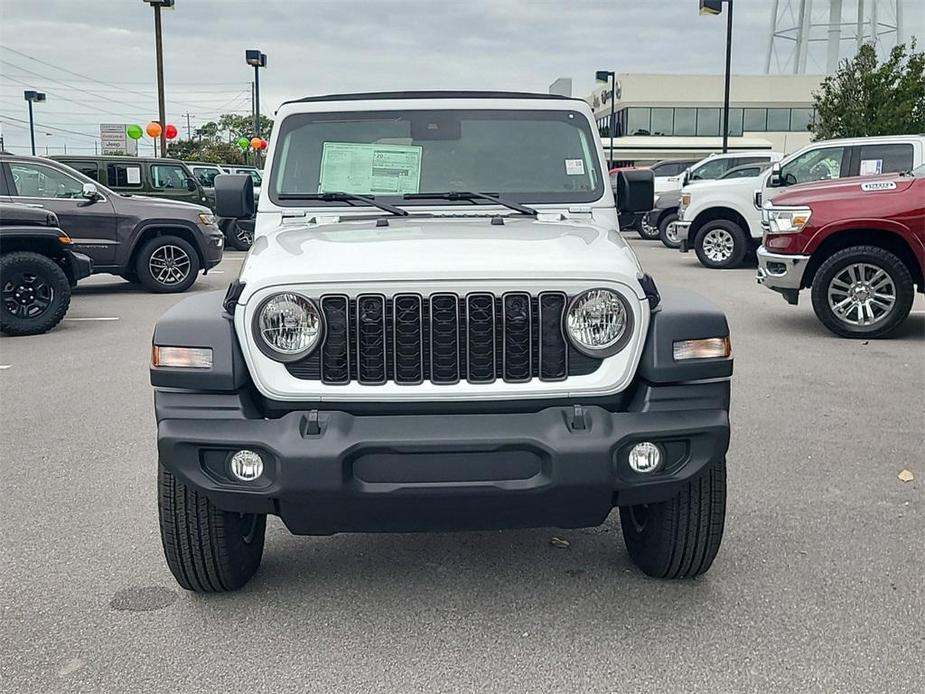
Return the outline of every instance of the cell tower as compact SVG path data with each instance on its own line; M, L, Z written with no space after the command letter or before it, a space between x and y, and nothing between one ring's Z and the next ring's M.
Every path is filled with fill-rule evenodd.
M882 57L903 40L903 0L772 0L770 36L766 61L766 73L782 73L805 74L808 68L813 72L834 73L842 57L852 56L863 43L873 42Z

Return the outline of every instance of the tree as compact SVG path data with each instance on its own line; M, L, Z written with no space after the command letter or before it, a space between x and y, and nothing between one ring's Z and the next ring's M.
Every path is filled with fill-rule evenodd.
M236 143L239 138L244 137L250 139L255 137L253 117L235 114L224 114L216 121L209 121L196 130L192 140L179 140L168 145L168 154L173 158L190 161L236 164L255 163L256 155L242 150ZM268 139L272 131L273 121L265 116L260 115L261 137Z
M844 60L835 74L827 77L813 95L816 115L812 128L814 139L920 133L925 131L925 52L915 52L916 44L914 39L907 48L905 44L894 47L886 61L879 65L875 47L871 44L864 44L852 60Z

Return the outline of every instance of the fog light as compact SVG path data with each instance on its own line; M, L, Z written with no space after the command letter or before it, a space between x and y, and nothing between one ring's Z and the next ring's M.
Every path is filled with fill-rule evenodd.
M233 476L239 480L247 482L254 481L262 475L264 466L261 456L252 450L240 450L233 454L230 460L230 470Z
M630 466L635 472L644 473L650 473L660 467L662 460L662 454L660 449L656 444L649 442L641 442L634 445L631 449L628 456L628 461Z

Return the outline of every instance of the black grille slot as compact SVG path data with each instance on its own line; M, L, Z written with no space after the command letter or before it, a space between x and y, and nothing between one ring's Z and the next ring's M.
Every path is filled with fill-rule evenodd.
M510 382L528 382L532 375L532 340L531 301L529 294L523 293L508 293L503 296L502 322L503 326L503 380Z
M327 296L322 299L321 305L325 321L325 339L321 349L321 374L323 383L342 385L350 382L351 378L350 358L351 354L349 328L349 304L347 296Z
M469 294L466 301L466 332L468 380L473 383L488 383L495 380L496 361L495 308L495 297L490 294Z
M438 293L427 297L406 293L387 298L378 294L367 294L351 299L343 295L325 295L320 302L326 328L322 345L305 358L285 365L288 372L298 379L320 381L331 386L355 382L370 386L390 382L411 385L427 381L444 386L467 380L472 383L490 383L499 378L512 383L527 382L534 378L552 381L593 373L602 361L582 354L569 344L563 334L563 315L569 298L562 292L543 292L538 297L517 290L498 296L482 291L462 297L452 293Z
M395 296L393 300L393 317L392 322L394 334L394 379L396 383L409 384L421 383L424 379L423 338L423 321L422 298L417 295L406 294Z
M566 298L564 294L551 292L541 294L539 298L539 375L542 380L560 380L566 378L568 371L568 351L566 342L562 332L563 313L565 309Z
M435 294L430 299L430 315L431 381L436 384L452 384L461 380L460 367L460 314L458 297L454 294Z
M385 298L379 295L362 295L357 298L357 372L359 382L363 384L378 384L385 383L387 379L386 366L387 362L386 345L386 321Z

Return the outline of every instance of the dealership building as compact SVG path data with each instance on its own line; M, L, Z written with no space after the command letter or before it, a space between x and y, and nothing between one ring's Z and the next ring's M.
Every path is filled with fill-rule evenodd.
M613 143L615 161L626 162L690 157L721 151L724 75L617 74L614 104L615 135ZM791 152L807 144L811 138L809 129L814 117L812 93L824 78L820 75L733 75L731 82L729 127L729 149L758 149ZM602 83L586 98L594 113L608 159L610 149L611 85ZM560 79L550 87L562 84Z

